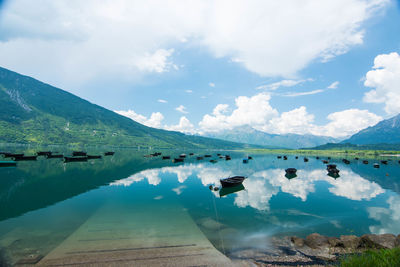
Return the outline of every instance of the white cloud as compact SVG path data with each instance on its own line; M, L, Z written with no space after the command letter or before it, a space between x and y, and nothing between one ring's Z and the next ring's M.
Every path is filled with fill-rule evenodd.
M171 67L177 70L178 68L176 65L168 61L168 59L172 54L174 51L174 49L164 50L166 49L158 49L152 54L150 54L146 53L143 57L139 58L138 59L135 64L137 68L141 71L154 72L160 73L164 72L169 71Z
M215 87L215 84L212 82L210 82L209 85L211 87Z
M337 89L339 84L339 81L336 81L334 82L327 87L329 89Z
M129 186L134 183L142 181L142 180L147 179L149 184L156 186L161 182L161 178L159 176L159 169L148 169L150 170L145 170L130 176L130 177L116 181L112 183L110 183L110 185L117 186Z
M176 125L172 125L163 127L167 130L176 131L177 131L188 134L193 134L197 132L193 124L184 116L183 115L180 119L178 124Z
M283 96L290 97L294 97L307 95L311 95L321 93L325 91L321 89L316 89L318 90L314 90L305 92L293 92L284 94Z
M191 90L185 90L186 93L193 93L193 91Z
M159 112L155 112L151 114L150 118L147 118L147 117L137 113L135 111L131 110L125 111L122 110L118 111L113 111L123 116L125 116L135 121L150 127L161 128L162 128L162 122L164 118L164 116Z
M281 87L292 87L309 81L313 81L313 79L309 78L310 79L294 80L281 80L281 81L256 87L256 89L261 90L270 90L272 91L277 89Z
M186 114L189 112L186 111L186 107L182 105L179 106L174 109L182 113Z
M351 109L341 111L329 114L327 118L331 121L324 126L319 128L314 131L315 134L331 136L338 137L343 137L348 136L354 134L360 130L374 125L383 119L379 116L366 110Z
M261 93L250 97L240 96L235 99L235 103L236 107L230 115L226 115L228 105L224 104L220 104L216 106L211 115L207 114L205 115L199 124L202 130L206 132L214 132L226 129L231 129L237 126L247 125L256 126L260 126L264 125L272 118L277 116L278 112L270 106L269 102L270 98L270 95L266 93Z
M385 111L387 114L394 115L400 112L400 55L395 52L388 54L382 54L377 56L374 61L373 71L372 69L366 74L364 86L375 88L364 94L364 101L368 103L385 103Z
M141 1L137 0L99 1L42 0L39 6L35 1L23 0L10 1L5 5L0 18L0 56L3 66L38 78L64 88L69 88L73 85L107 79L131 80L147 72L161 73L177 67L172 58L175 46L185 42L206 47L216 57L239 63L249 70L263 76L277 76L292 77L311 62L317 60L325 60L347 52L353 46L362 44L364 36L363 23L388 4L389 0L342 0L297 2L288 0L280 1L278 5L273 1L230 1L226 0L214 1Z
M160 103L167 103L167 101L163 99L158 99L157 101Z

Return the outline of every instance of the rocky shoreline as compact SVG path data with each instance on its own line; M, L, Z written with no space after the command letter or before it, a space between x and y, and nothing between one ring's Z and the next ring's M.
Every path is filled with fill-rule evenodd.
M337 263L343 255L358 254L371 249L391 249L396 247L400 247L400 235L386 234L366 234L361 236L349 235L343 235L339 237L330 237L321 235L317 233L313 233L304 238L300 238L295 236L279 238L275 237L271 239L271 248L267 250L260 250L250 249L237 251L228 256L235 260L245 261L252 265L259 266L324 266Z

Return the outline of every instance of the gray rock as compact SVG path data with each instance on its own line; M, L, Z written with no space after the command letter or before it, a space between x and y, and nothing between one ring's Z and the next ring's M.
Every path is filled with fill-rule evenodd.
M297 236L292 236L291 238L291 242L297 247L303 247L305 242L303 238L295 237Z
M400 247L400 233L396 238L395 245L396 247Z
M371 234L367 234L362 236L361 237L360 247L377 249L386 248L390 249L395 247L396 243L396 236L392 234L383 234L379 235Z
M308 235L305 240L305 244L309 247L315 249L329 245L328 240L328 238L317 233L313 233L313 234Z
M341 235L340 238L340 240L344 248L351 249L357 249L360 245L360 237L358 237L354 235Z
M343 245L342 243L338 238L334 237L328 237L328 242L331 247L342 247Z

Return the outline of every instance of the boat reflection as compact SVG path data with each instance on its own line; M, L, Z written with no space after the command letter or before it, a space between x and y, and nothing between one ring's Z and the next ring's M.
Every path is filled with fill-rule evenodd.
M240 185L232 187L225 187L219 190L219 196L221 197L238 192L243 190L246 188L242 185L244 184L240 184Z

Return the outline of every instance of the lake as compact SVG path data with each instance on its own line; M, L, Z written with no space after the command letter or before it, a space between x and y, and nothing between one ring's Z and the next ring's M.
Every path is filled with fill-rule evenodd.
M184 163L174 163L159 157L147 158L143 155L155 152L121 149L113 156L82 162L65 163L61 160L39 157L37 161L18 162L17 167L0 168L0 238L1 256L15 263L35 254L33 261L72 254L71 249L88 252L88 248L102 250L105 243L114 248L121 249L155 246L159 248L189 247L200 243L207 247L209 242L221 253L229 257L244 249L269 249L269 238L296 235L302 237L314 232L331 236L337 236L349 234L360 235L368 233L400 233L400 165L397 158L390 158L387 165L381 164L379 169L373 168L372 163L379 162L383 158L369 159L368 166L349 156L350 164L344 164L341 157L332 157L330 163L336 164L340 170L340 177L334 178L327 175L326 166L322 161L314 156L307 156L310 162L303 162L303 156L288 155L288 160L278 159L276 154L254 154L247 165L241 160L249 155L245 153L222 151L183 151L187 154L194 152L195 156L188 156ZM220 186L219 179L235 175L243 175L249 177L244 181L242 190L233 193L210 190L209 186ZM297 168L297 177L289 179L284 176L287 167ZM227 161L217 157L217 153L232 155L232 160ZM160 151L164 155L178 156L182 151ZM196 160L199 154L212 154L212 158ZM56 148L64 154L72 153L67 149ZM88 149L91 154L101 153L98 149ZM210 163L209 159L216 159L217 163ZM33 154L33 149L27 152Z

